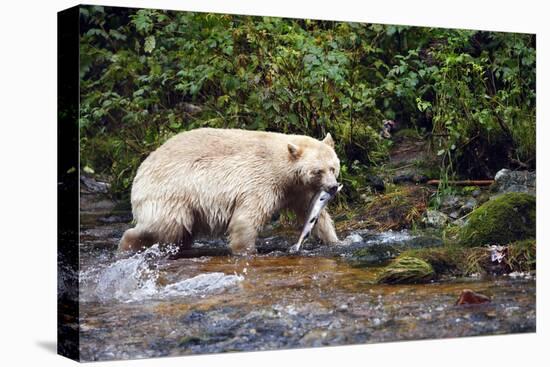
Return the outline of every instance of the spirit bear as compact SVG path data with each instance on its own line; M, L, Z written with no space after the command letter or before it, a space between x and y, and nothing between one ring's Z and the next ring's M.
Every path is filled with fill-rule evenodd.
M334 142L329 133L322 141L306 136L232 129L203 128L177 134L147 157L138 170L132 186L131 199L133 214L136 226L124 233L119 245L120 250L136 251L157 243L172 243L188 249L197 236L218 236L228 233L231 249L234 254L247 254L255 252L255 241L259 230L276 213L282 209L289 209L295 213L300 223L304 223L311 198L320 190L336 193L340 164L334 149ZM327 245L338 241L332 220L324 208L312 234Z

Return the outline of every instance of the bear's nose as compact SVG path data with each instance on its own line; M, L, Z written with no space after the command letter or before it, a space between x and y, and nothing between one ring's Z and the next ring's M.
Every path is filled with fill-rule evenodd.
M339 186L340 185L336 184L334 185L333 185L328 188L328 192L332 195L336 194L337 191Z

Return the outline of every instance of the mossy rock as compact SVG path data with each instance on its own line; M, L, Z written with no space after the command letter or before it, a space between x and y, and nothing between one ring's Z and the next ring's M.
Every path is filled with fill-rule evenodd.
M411 250L404 252L401 256L408 256L416 258L426 262L431 265L438 277L444 275L467 276L476 273L488 273L492 265L490 255L490 251L488 247L476 247L468 248L455 245L446 245L438 248L430 248Z
M412 249L402 253L402 256L407 257L413 257L424 261L431 265L434 270L438 274L450 274L459 272L459 270L464 260L464 250L462 247L445 245L447 246Z
M435 272L430 264L418 258L404 256L406 257L400 257L396 259L382 270L377 279L377 283L397 284L420 283L426 282L434 278Z
M469 217L467 224L458 232L458 239L460 245L472 247L477 246L497 244L507 244L511 242L535 237L536 227L536 200L534 196L523 193L508 193L487 202L472 212Z

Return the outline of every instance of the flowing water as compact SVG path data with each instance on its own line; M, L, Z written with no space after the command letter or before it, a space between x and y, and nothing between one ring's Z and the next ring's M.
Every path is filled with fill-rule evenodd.
M344 256L324 256L303 254L292 256L278 252L248 257L212 256L172 259L173 249L155 246L139 254L122 256L115 251L117 241L128 224L114 221L102 223L90 218L82 221L80 269L80 329L81 359L86 360L101 360L169 356L189 354L278 349L436 338L528 332L535 332L535 279L528 277L502 277L453 279L421 285L375 285L374 280L379 267L356 267ZM454 306L455 302L463 289L471 289L491 297L492 302L484 305ZM389 232L372 237L367 241L382 242L389 238L404 240L407 234Z

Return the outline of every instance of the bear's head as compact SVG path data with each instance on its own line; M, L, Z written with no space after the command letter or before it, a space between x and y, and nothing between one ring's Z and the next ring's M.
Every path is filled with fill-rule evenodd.
M338 187L337 179L340 171L340 162L334 150L334 141L329 133L322 141L309 138L303 140L296 143L288 143L288 149L291 159L294 163L298 179L305 185L312 188L315 191L323 190L331 193L335 193Z

